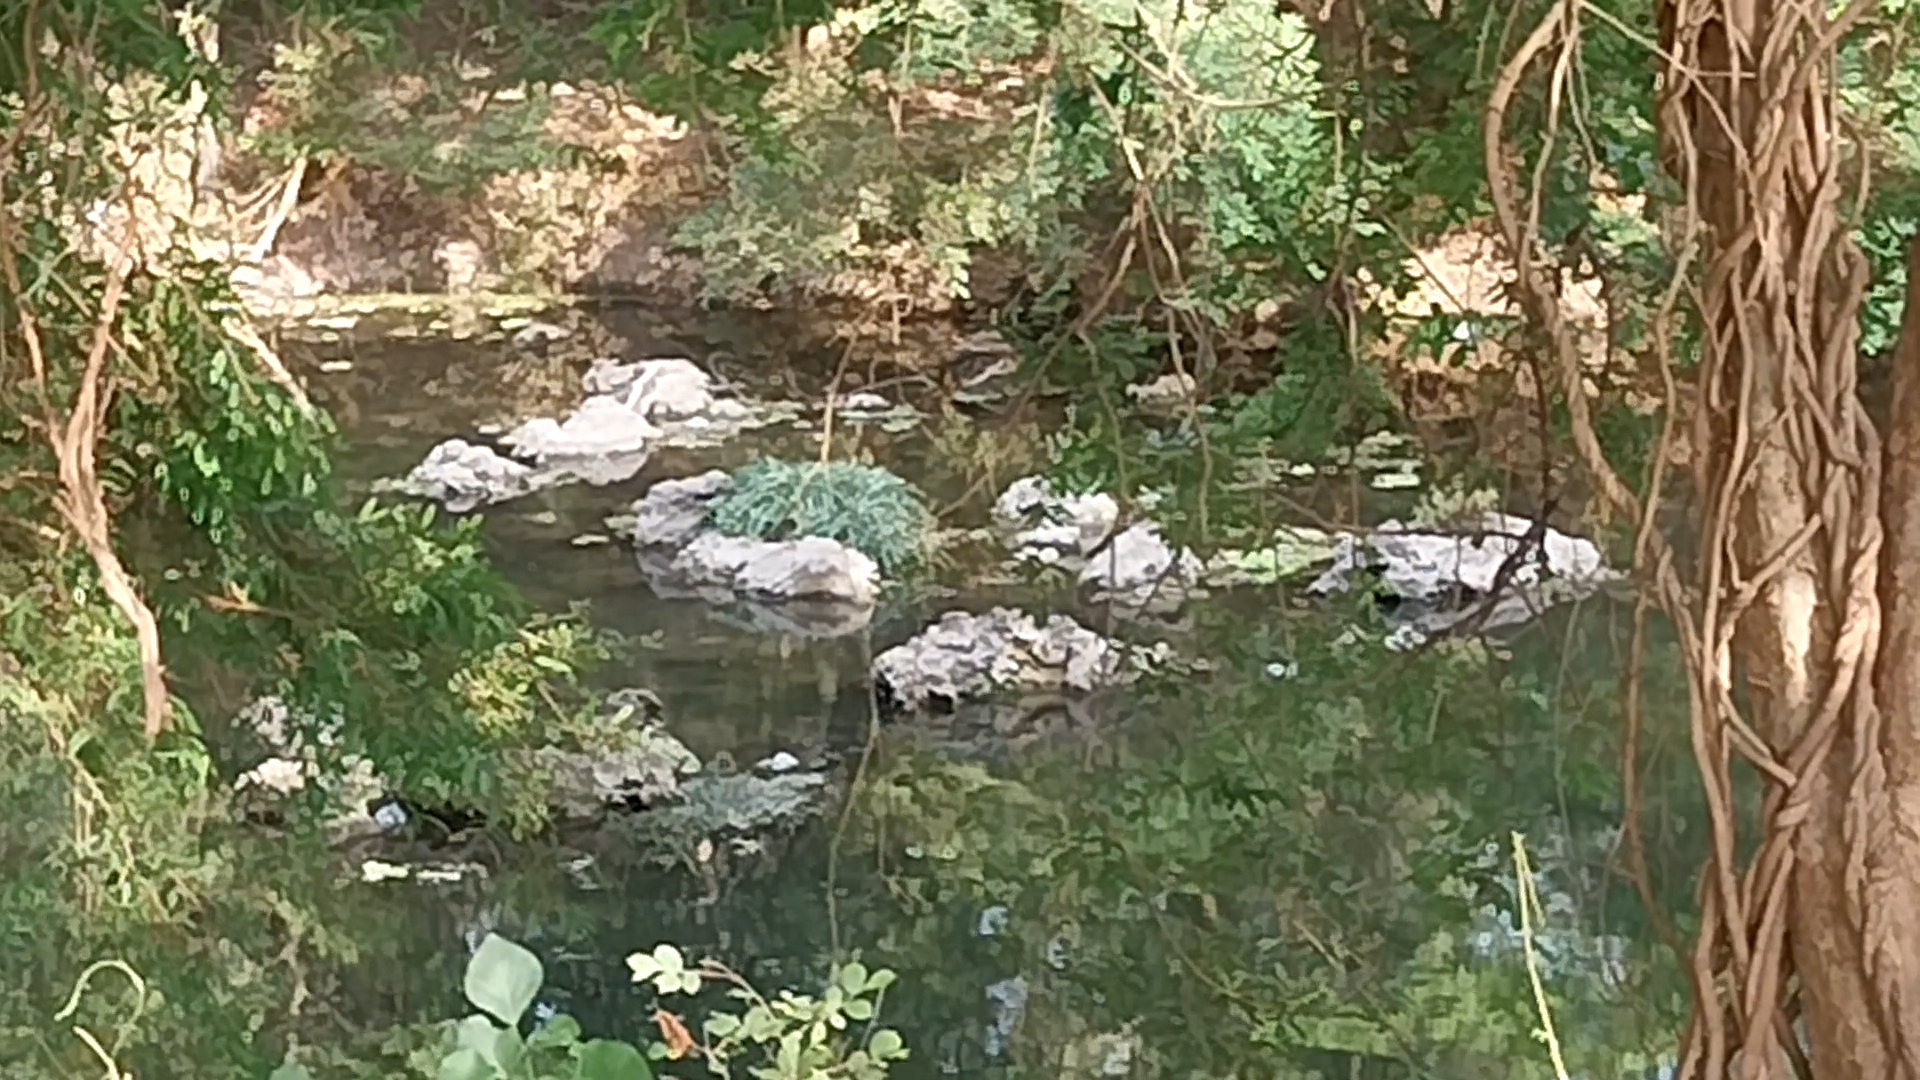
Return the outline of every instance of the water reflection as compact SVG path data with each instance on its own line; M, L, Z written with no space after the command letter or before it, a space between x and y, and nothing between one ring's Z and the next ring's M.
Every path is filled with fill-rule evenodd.
M664 940L721 959L763 985L805 984L847 949L902 973L886 1009L916 1054L896 1075L1351 1077L1546 1075L1526 961L1536 964L1577 1076L1634 1076L1672 1045L1681 986L1618 865L1617 686L1622 612L1596 600L1517 631L1498 645L1453 641L1395 654L1368 599L1307 605L1285 588L1249 590L1195 608L1178 630L1183 647L1214 662L1206 677L1143 683L1078 744L974 760L933 752L906 729L877 730L867 708L870 656L914 633L939 606L928 600L893 609L868 635L825 641L763 635L729 623L699 602L656 599L626 548L570 544L656 479L734 466L753 453L815 454L811 432L775 432L768 442L660 456L634 484L544 493L488 514L497 562L537 604L554 609L589 598L595 618L636 644L607 679L649 686L663 697L675 732L705 759L830 746L853 773L847 810L786 842L701 877L639 858L614 829L524 846L475 843L486 880L434 889L388 886L378 900L395 935L351 976L358 993L379 986L389 1020L453 1014L462 942L481 924L535 947L549 964L548 1005L575 1013L591 1033L648 1037L652 999L629 984L621 957ZM400 355L361 350L350 469L358 480L398 471L483 410L417 392L423 367L463 362L423 345ZM1684 907L1690 786L1683 754L1656 751L1647 780L1656 890ZM927 434L900 435L890 464L954 498L985 485L931 472ZM1509 836L1527 834L1546 922L1524 939ZM1674 698L1649 719L1654 741L1673 738L1685 703Z

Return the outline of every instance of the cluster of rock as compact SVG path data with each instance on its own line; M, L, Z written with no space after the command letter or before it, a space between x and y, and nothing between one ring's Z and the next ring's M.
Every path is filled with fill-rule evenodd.
M714 774L661 723L659 700L647 690L614 691L605 702L611 720L634 725L623 747L593 754L549 745L511 755L513 766L550 782L549 804L560 821L597 822L614 811L630 832L676 850L712 837L747 845L758 835L788 831L821 812L829 787L826 761L805 763L790 753L775 754L747 774ZM241 775L234 785L253 810L269 811L312 784L323 788L333 811L325 827L336 844L398 831L409 819L365 758L337 755L339 723L316 725L276 697L265 697L245 709L239 719L269 750L269 756Z
M1172 658L1164 643L1148 648L1131 647L1098 634L1065 615L1053 614L1043 624L1027 614L1003 607L981 614L950 610L911 640L882 652L873 663L873 675L889 701L903 711L949 710L963 703L1004 695L1049 692L1087 694L1128 682Z
M1534 537L1534 522L1511 515L1487 512L1448 529L1422 528L1390 521L1366 533L1325 534L1305 529L1281 529L1269 550L1220 552L1204 564L1188 549L1173 547L1150 521L1121 528L1119 504L1105 493L1061 495L1042 477L1015 481L995 502L994 523L1016 561L1060 567L1074 573L1093 599L1111 601L1123 609L1172 610L1206 587L1225 588L1270 583L1332 563L1307 589L1318 596L1346 590L1368 574L1384 594L1405 602L1394 609L1395 645L1416 642L1473 619L1480 630L1528 622L1550 606L1586 596L1619 578L1593 543L1547 527ZM1523 545L1531 549L1501 581L1501 568Z
M1044 477L1026 477L1011 484L996 501L992 516L1015 560L1057 566L1075 573L1094 600L1113 603L1124 609L1171 610L1186 602L1200 583L1204 564L1188 549L1175 549L1151 521L1136 522L1121 530L1119 504L1110 496L1099 493L1079 495L1057 493Z
M1479 631L1526 623L1554 605L1586 597L1624 577L1607 565L1597 545L1513 515L1490 511L1445 532L1388 521L1364 536L1345 534L1335 537L1332 565L1309 586L1310 593L1326 594L1353 589L1363 574L1372 577L1381 591L1404 602L1392 612L1396 627L1392 644L1413 644L1471 620Z
M406 477L383 484L385 490L435 501L455 512L464 512L567 483L582 482L598 485L622 482L637 474L656 447L709 445L775 419L772 413L718 393L711 376L687 359L671 358L624 362L600 359L584 376L585 399L566 419L538 418L525 422L498 439L508 454L458 438L439 443Z
M757 613L764 628L810 636L836 636L861 630L871 621L881 580L877 564L862 552L829 538L809 537L770 541L724 534L709 524L711 505L732 488L727 473L715 470L692 477L655 483L632 508L630 533L651 586L662 597L695 597L717 604L743 603Z

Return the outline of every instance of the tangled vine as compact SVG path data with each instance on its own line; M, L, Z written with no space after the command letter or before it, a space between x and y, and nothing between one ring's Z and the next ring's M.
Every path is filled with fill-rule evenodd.
M1557 366L1578 456L1612 509L1638 522L1634 564L1643 587L1629 678L1629 731L1638 730L1638 669L1649 602L1675 625L1689 677L1693 748L1709 808L1712 848L1700 880L1701 925L1689 959L1696 1004L1680 1068L1683 1077L1920 1076L1920 1033L1900 1021L1920 1003L1920 676L1910 659L1920 636L1920 346L1920 240L1913 247L1906 323L1896 352L1895 403L1884 441L1857 396L1858 316L1869 274L1846 224L1866 196L1867 170L1845 160L1833 84L1837 43L1871 11L1871 0L1855 0L1836 13L1818 0L1667 0L1662 4L1657 123L1664 166L1686 196L1664 223L1677 268L1654 317L1650 362L1664 389L1665 423L1647 490L1632 491L1602 450L1582 383L1582 362L1539 241L1544 172L1578 66L1584 3L1560 0L1504 66L1487 107L1484 153L1499 226L1518 269L1517 297ZM1523 81L1545 69L1550 117L1530 184L1524 186L1506 140L1507 115ZM1699 536L1668 536L1659 513L1671 461L1689 459ZM1757 843L1741 845L1733 793L1736 757L1765 780ZM1698 365L1683 388L1671 342L1684 312L1697 322ZM1638 850L1628 854L1650 899ZM1630 806L1627 844L1638 849Z

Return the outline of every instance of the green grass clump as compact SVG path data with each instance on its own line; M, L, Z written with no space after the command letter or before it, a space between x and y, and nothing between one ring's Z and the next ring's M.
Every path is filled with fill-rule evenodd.
M731 490L712 504L708 521L724 533L770 540L815 536L837 540L873 558L883 572L893 577L923 566L931 543L935 523L922 494L911 483L884 469L846 462L795 463L764 459L746 466L733 474Z

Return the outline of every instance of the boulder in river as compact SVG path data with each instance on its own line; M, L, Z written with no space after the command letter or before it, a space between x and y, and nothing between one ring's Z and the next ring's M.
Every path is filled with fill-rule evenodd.
M688 478L658 482L633 506L631 531L641 564L656 592L664 596L691 595L721 604L735 599L768 609L758 622L811 636L836 636L864 628L870 619L880 583L879 567L867 555L835 540L814 536L772 541L724 534L707 522L712 502L730 490L730 477L717 470Z
M907 712L952 708L964 702L1006 694L1045 692L1088 694L1125 682L1171 658L1165 644L1149 649L1131 647L1099 635L1066 615L1054 614L1043 624L1026 614L1007 608L996 608L984 615L952 610L904 644L886 650L875 659L872 671L891 701Z
M541 484L539 471L530 466L503 456L490 448L472 444L458 438L447 440L434 447L422 462L401 479L380 484L378 489L439 502L452 512L461 513L528 494Z
M1204 566L1191 550L1183 548L1176 551L1164 538L1155 524L1144 521L1129 526L1089 558L1080 576L1081 584L1092 588L1096 599L1104 599L1123 606L1156 610L1177 609L1198 586Z
M689 478L663 481L654 484L633 507L634 521L631 534L636 545L643 548L659 547L682 548L707 528L706 521L712 502L730 489L730 477L722 470L712 470Z
M1525 623L1555 604L1584 597L1623 577L1607 565L1597 545L1548 527L1533 544L1534 523L1529 519L1491 511L1448 531L1420 528L1390 520L1365 536L1338 536L1333 565L1308 588L1322 594L1350 590L1361 573L1376 572L1381 589L1408 603L1397 615L1396 643L1411 643L1473 619L1481 630ZM1524 546L1530 548L1515 564L1498 596L1492 596L1505 562Z
M746 429L773 422L794 409L758 408L717 393L710 377L688 359L670 358L629 362L597 361L583 380L589 396L564 419L540 417L522 423L499 439L512 458L456 438L439 445L405 479L383 483L382 488L437 501L458 513L573 481L605 486L635 477L655 448L714 445Z
M993 508L993 520L1006 536L1007 543L1017 559L1034 561L1049 565L1082 559L1105 542L1119 523L1118 502L1106 494L1063 495L1056 492L1046 477L1034 476L1016 480L1000 495Z

